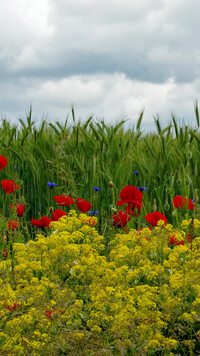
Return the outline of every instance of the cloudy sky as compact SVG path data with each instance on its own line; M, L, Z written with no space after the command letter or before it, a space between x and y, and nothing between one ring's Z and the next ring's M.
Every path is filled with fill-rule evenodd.
M0 114L15 122L20 117L25 118L31 103L33 110L33 117L39 120L46 116L49 121L57 120L62 123L70 112L72 103L74 104L76 117L85 120L92 114L97 118L104 118L106 122L114 122L126 118L131 125L135 123L141 110L145 108L143 126L153 127L153 115L159 114L162 124L169 122L171 113L175 113L177 120L195 123L194 108L194 101L200 99L200 24L199 20L200 4L199 0L47 0L2 0L0 15Z

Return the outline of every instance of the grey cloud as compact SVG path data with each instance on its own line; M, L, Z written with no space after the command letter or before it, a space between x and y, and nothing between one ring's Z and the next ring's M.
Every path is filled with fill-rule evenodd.
M32 101L36 113L51 111L51 116L56 115L60 117L70 110L71 101L77 106L80 114L85 116L88 112L93 112L97 115L102 116L114 117L118 115L136 115L144 105L147 109L146 124L153 113L159 112L163 115L168 117L171 109L181 113L185 111L191 117L193 102L199 95L199 75L200 53L199 36L200 26L198 17L200 9L199 0L188 1L160 0L104 0L100 1L90 0L42 0L19 0L17 4L12 0L7 1L0 14L0 111L10 114L13 118L15 112L21 115L29 106Z
M166 83L160 84L137 81L132 80L123 74L116 73L114 74L102 74L86 76L81 75L68 77L57 80L49 80L45 81L41 79L28 78L10 83L1 88L0 105L1 109L1 113L10 116L14 121L18 117L24 117L31 103L33 106L33 116L39 119L47 115L50 120L56 119L60 121L64 120L71 109L71 104L74 103L77 116L83 119L87 118L89 114L94 114L94 117L105 118L106 122L118 120L129 117L129 123L135 123L142 108L146 108L143 122L145 127L153 126L153 115L159 114L163 125L169 121L171 111L175 112L179 117L184 118L188 121L193 122L194 120L193 103L200 86L200 81L198 80L190 84L176 84L172 79Z
M32 16L28 6L21 0L21 9L25 11L24 15L17 11L15 20L10 0L8 4L11 15L9 22L11 29L12 37L7 31L5 37L1 36L0 44L1 50L0 54L1 68L5 68L9 78L9 73L47 78L60 78L67 75L123 72L132 79L156 82L164 82L170 77L174 77L177 82L190 82L198 75L199 62L197 53L200 49L198 35L200 28L197 15L200 8L200 3L195 0L191 3L185 0L177 2L157 0L124 1L104 0L100 2L89 0L82 1L60 0L56 2L51 0L44 2L44 7L35 27L32 22L36 19L37 6L37 0ZM42 18L43 11L45 16L43 25ZM1 29L0 34L6 32ZM25 19L27 15L30 22Z
M56 22L60 24L68 22L68 18L72 18L76 21L77 20L86 22L90 25L91 24L103 24L108 23L109 25L115 23L131 22L131 23L140 21L141 19L145 17L147 13L158 10L164 7L164 2L161 0L146 0L136 1L124 0L123 2L120 0L102 0L101 2L92 0L87 0L76 2L72 0L60 0L56 2L50 0L49 4L51 9L50 12L49 21L54 23Z
M59 79L66 76L84 74L111 73L119 72L124 73L129 77L136 80L153 82L154 83L163 83L169 78L173 77L178 82L189 82L194 80L197 76L198 62L196 66L191 65L191 61L189 55L181 60L180 54L174 55L174 62L169 58L173 56L170 51L166 53L162 61L159 54L157 58L155 55L157 48L153 48L153 56L151 51L145 56L141 57L136 55L123 53L119 56L115 56L105 53L97 54L84 51L74 51L58 60L56 64L48 63L45 67L44 65L34 68L21 69L21 71L10 73L0 72L0 77L15 78L22 76L41 78L45 80L50 79ZM168 62L173 64L168 66Z
M200 29L199 23L195 20L195 29L192 20L188 23L185 19L192 9L192 5L188 5L184 0L176 4L171 2L155 1L144 1L132 2L128 0L124 3L111 1L97 3L90 0L79 4L69 1L60 1L54 4L48 21L55 30L44 45L44 55L41 49L35 52L39 56L38 66L31 65L35 69L33 73L48 73L53 78L68 75L101 73L108 72L113 73L117 71L125 73L132 79L157 82L165 82L169 77L173 77L179 82L190 82L198 75L199 62L195 56L199 49L197 28ZM200 4L195 1L196 7L200 8ZM46 61L46 66L42 65Z

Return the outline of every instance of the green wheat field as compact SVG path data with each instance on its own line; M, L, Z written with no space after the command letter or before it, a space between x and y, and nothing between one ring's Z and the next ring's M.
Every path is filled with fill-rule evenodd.
M200 176L200 124L198 102L194 104L195 125L179 124L173 114L167 127L163 127L158 116L154 118L153 131L145 132L142 128L144 112L139 113L136 124L128 128L125 120L112 124L105 124L104 120L90 117L86 121L76 120L74 107L64 124L44 120L38 124L32 117L32 107L24 120L18 119L16 124L11 124L6 118L2 118L0 129L0 156L8 162L0 171L0 182L7 180L14 182L21 188L9 193L0 185L0 355L85 356L108 356L200 355L200 208L199 204ZM64 194L73 199L82 198L91 204L91 211L95 212L92 220L89 211L83 214L75 204L59 207L54 197ZM33 225L30 219L51 218L52 212L59 208L66 213L60 220L51 222L49 227L40 228ZM143 196L137 206L142 207L140 212L135 207L134 198L122 198L122 189L128 186L139 188ZM113 216L127 208L116 203L121 199L133 207L128 221L113 224ZM165 219L150 224L146 215L157 212L164 214ZM25 205L25 213L20 216L9 207L13 205ZM177 196L192 205L175 206L173 200Z

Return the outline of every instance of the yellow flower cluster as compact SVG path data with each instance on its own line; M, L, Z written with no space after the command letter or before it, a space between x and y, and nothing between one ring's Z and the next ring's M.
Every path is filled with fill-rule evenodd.
M193 223L194 229L196 229L196 230L200 228L200 220L196 219L190 219L188 220L183 220L181 226L181 227L185 229L186 228L191 225L192 221Z
M26 244L15 243L12 260L0 261L0 351L9 355L59 355L63 354L76 355L120 355L131 354L151 355L158 354L162 355L185 354L196 355L200 347L199 331L200 297L200 237L196 237L191 243L187 242L186 233L169 225L155 227L151 232L148 228L141 231L132 230L127 234L117 233L108 244L90 223L90 217L83 214L77 216L73 210L68 216L63 216L59 221L51 223L54 231L49 237L38 235L36 241L30 241ZM178 241L185 240L185 245L170 245L169 241L172 236Z

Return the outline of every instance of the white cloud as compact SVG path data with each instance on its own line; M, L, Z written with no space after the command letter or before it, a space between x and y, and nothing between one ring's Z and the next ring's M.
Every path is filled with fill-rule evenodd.
M4 89L4 96L1 100L9 98L9 102L13 103L13 107L16 99L16 93L18 93L17 103L18 112L11 116L12 122L16 117L25 116L25 110L27 110L32 102L34 117L41 118L46 115L50 120L56 119L62 122L71 110L71 104L74 102L76 117L86 119L91 113L96 118L104 118L106 122L114 122L125 118L129 118L128 124L135 123L141 110L145 108L143 123L144 126L149 127L153 126L153 116L158 114L163 124L169 123L171 112L176 113L178 118L184 118L189 121L194 122L194 115L193 104L200 87L200 80L194 82L189 84L176 84L172 78L165 83L158 84L131 80L124 74L116 73L114 74L73 76L54 81L50 80L44 81L38 80L34 80L28 84L26 81L20 82L16 85L7 85ZM20 92L20 87L25 88Z
M44 112L50 117L65 118L73 102L80 118L85 117L92 112L96 116L111 120L127 117L135 119L141 109L145 107L144 123L152 122L152 115L159 113L163 121L168 119L172 110L182 117L193 118L193 101L198 98L200 78L199 68L200 54L199 35L200 25L199 20L200 2L196 0L191 1L185 0L112 0L60 0L56 1L50 0L17 0L7 0L0 11L0 73L1 83L0 92L0 112L13 118L24 113L31 103L36 114L41 117Z
M2 62L4 61L6 69L11 72L33 67L40 61L41 54L43 50L47 46L49 37L53 34L54 30L48 21L49 13L48 0L38 1L40 0L18 0L18 2L11 0L7 0L6 5L1 7L0 18L0 43L1 51L0 58Z

